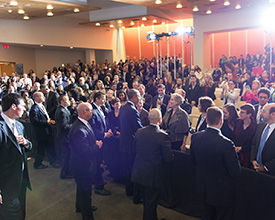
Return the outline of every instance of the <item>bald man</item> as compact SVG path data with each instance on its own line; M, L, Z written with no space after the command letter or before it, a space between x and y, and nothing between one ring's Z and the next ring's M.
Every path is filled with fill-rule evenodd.
M257 127L257 129L252 143L251 158L252 163L254 168L257 172L267 173L273 175L275 175L275 150L274 146L275 140L275 104L273 103L271 104L267 104L265 105L261 114L262 118L264 122L260 123Z
M171 148L171 142L168 136L168 134L161 130L160 130L159 126L162 120L161 113L159 109L153 108L149 113L150 125L147 126L138 130L135 137L134 142L134 147L136 150L136 156L133 168L132 177L133 182L142 186L144 192L143 205L144 205L143 220L150 220L157 219L157 208L158 200L162 186L164 176L163 175L163 167L164 163L168 163L173 160L173 156Z
M92 193L92 183L94 182L96 173L96 155L99 151L102 146L102 141L97 141L88 120L92 118L93 113L93 109L90 103L80 103L77 109L78 114L78 118L73 124L71 129L69 133L69 138L71 146L71 168L77 185L76 200L76 211L82 213L82 220L94 220L93 212L97 208L91 205L92 201L91 197Z

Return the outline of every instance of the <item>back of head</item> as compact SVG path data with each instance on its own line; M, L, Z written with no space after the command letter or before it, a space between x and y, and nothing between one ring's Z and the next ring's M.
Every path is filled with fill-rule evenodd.
M220 123L221 119L223 119L223 113L221 109L217 107L209 107L207 110L207 124L210 126L218 126Z
M23 102L23 98L19 95L14 93L9 93L11 94L8 94L4 96L3 95L2 102L2 111L4 112L8 111L13 104L17 106L20 102L22 100Z
M214 102L213 101L210 97L206 96L202 97L199 98L199 103L201 107L201 112L206 112L208 108L214 106Z
M150 110L149 115L148 117L151 124L156 124L161 123L161 119L162 119L161 115L161 111L159 109L155 108L154 108Z
M139 95L139 91L135 89L129 89L127 92L128 99L130 100L134 97Z

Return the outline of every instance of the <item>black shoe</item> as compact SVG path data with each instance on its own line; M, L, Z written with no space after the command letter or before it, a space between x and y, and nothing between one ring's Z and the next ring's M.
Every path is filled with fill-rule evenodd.
M91 206L91 208L93 212L97 210L97 207L95 206ZM79 213L82 211L78 208L76 208L76 212Z
M75 177L72 175L61 175L60 178L63 179L71 179Z
M111 194L111 192L105 189L95 189L95 193L103 196L106 196Z
M55 163L50 164L50 167L53 168L60 168L61 166L61 165L55 162Z
M143 204L143 199L138 199L140 200L133 200L133 203L136 204Z
M43 169L48 168L48 166L43 164L39 164L41 165L34 165L34 169Z

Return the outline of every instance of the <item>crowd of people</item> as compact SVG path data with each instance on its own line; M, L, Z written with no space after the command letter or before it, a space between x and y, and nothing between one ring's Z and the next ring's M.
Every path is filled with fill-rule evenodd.
M237 65L241 71L236 74L236 69L227 68L224 62L220 62L221 68L217 67L210 73L203 73L197 65L193 68L187 65L182 71L180 58L176 62L176 79L173 78L174 64L173 59L163 59L162 65L167 65L162 78L157 79L157 62L155 58L149 59L132 60L128 58L124 61L110 63L106 60L102 65L92 62L90 65L79 60L73 67L68 64L46 71L40 79L33 69L19 77L15 72L10 76L3 72L1 77L2 119L11 128L5 117L7 111L18 113L11 118L31 123L38 144L35 156L34 169L61 168L60 178L64 179L75 178L77 186L76 211L82 213L83 219L93 219L93 213L97 208L91 205L91 185L95 184L95 193L105 196L112 194L105 188L102 174L106 166L114 180L124 182L127 196L133 196L134 204L144 203L144 220L157 219L156 208L161 186L161 169L164 162L170 163L173 158L171 149L188 152L186 144L189 133L205 132L212 125L235 146L239 161L242 166L273 175L275 174L275 153L272 148L275 122L274 85L267 70L261 73L250 71L249 63L241 61ZM192 112L192 108L198 108L200 114L195 131L191 127L189 116ZM220 97L223 101L221 115L215 107L215 89L220 87ZM13 209L1 206L0 215L6 220ZM5 181L0 177L0 194L5 202ZM24 144L25 148L20 148L22 152L29 149L29 142L24 138L16 141ZM212 120L209 125L208 114L216 115L222 122ZM143 147L149 142L155 148L151 151ZM57 127L57 139L53 138L53 126ZM0 174L5 161L0 156ZM25 106L20 113L16 112L19 104ZM45 152L49 160L49 166L44 162ZM238 107L240 97L246 103ZM23 159L21 172L27 168ZM14 132L15 137L20 136ZM192 137L192 144L194 139L196 135ZM197 158L193 155L197 164Z

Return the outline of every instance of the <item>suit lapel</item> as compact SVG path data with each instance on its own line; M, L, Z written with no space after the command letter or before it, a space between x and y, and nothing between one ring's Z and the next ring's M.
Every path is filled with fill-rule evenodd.
M264 148L263 148L264 150L266 146L274 146L270 143L274 143L275 139L275 130L272 131L272 132L265 143Z

